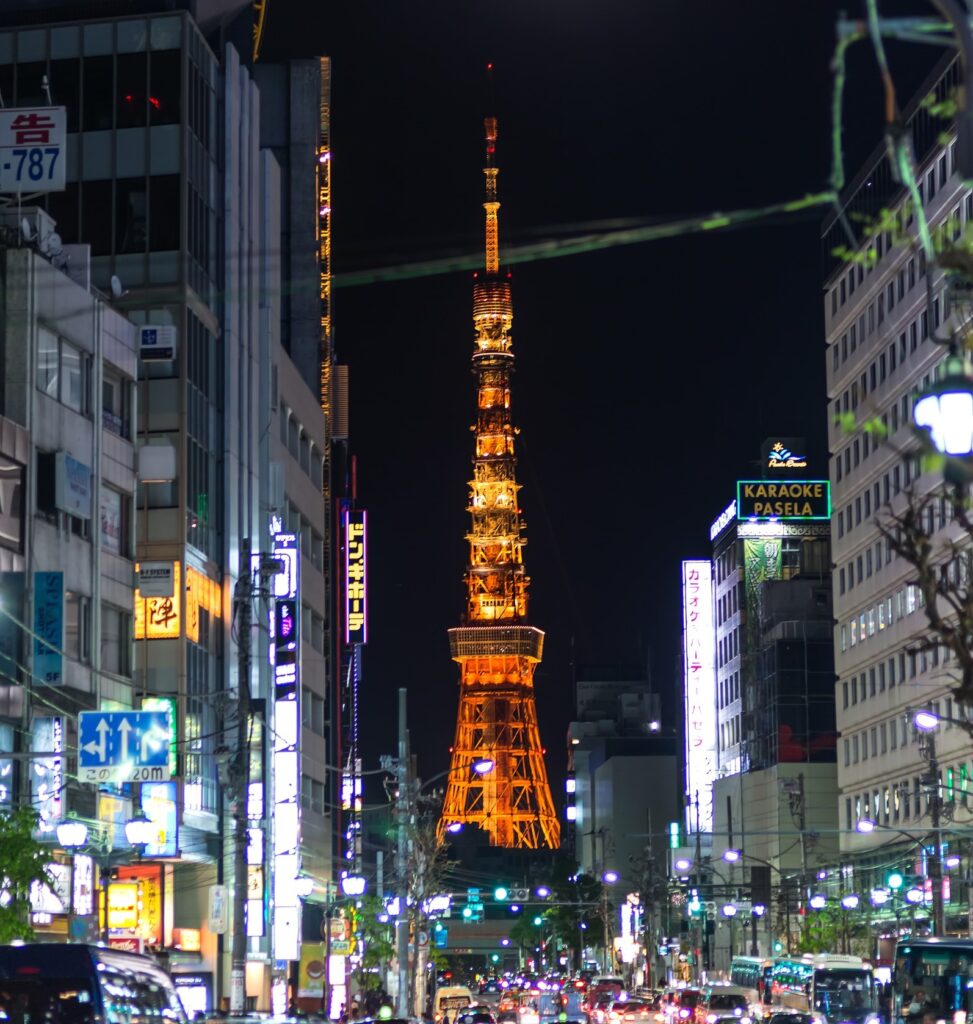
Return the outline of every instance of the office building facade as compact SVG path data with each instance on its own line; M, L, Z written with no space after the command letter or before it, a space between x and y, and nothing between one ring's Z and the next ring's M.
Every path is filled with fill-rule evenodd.
M958 826L970 821L967 787L971 769L967 734L959 727L942 725L936 738L942 778L930 786L920 740L910 721L909 708L929 707L950 718L963 714L949 696L952 663L946 648L912 654L910 647L928 628L913 567L891 550L878 525L890 514L902 512L913 494L919 499L943 482L940 472L923 472L912 427L913 397L939 375L946 350L933 337L947 338L953 326L942 272L926 262L916 240L915 215L908 210L904 189L892 179L884 149L876 149L841 197L841 219L830 217L824 226L823 246L830 268L824 287L829 438L834 504L833 516L836 687L835 698L840 739L838 767L841 852L854 863L855 885L882 884L895 856L903 875L924 876L928 860L906 834L924 830L936 786ZM904 124L914 147L918 186L937 247L948 246L973 226L973 195L956 173L955 134L920 101L927 96L948 97L962 78L958 59L944 60L905 112ZM934 502L929 522L936 543L963 539L944 502ZM947 926L961 914L962 886L945 884ZM893 214L880 231L871 226L882 209ZM831 255L842 244L858 255L851 261ZM868 835L857 829L861 821L876 823ZM956 840L947 842L946 855L955 852ZM878 421L882 431L869 430L866 424Z

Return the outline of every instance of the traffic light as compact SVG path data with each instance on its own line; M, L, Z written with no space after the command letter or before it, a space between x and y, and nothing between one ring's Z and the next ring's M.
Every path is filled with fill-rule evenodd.
M898 891L904 884L904 879L901 873L895 871L888 874L887 881L888 888L894 891Z
M507 901L508 896L508 891L506 887L501 886L494 889L494 898L499 902Z
M535 916L533 920L533 925L540 927L543 923L543 918L540 916Z
M779 940L774 942L773 949L775 954L779 954L783 952L783 943Z

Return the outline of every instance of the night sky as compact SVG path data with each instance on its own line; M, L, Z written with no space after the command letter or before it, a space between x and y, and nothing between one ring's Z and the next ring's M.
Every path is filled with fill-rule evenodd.
M482 249L482 117L497 115L501 243L521 243L574 233L573 225L627 218L659 219L763 206L828 188L831 55L838 7L858 13L856 0L736 0L731 4L677 0L346 0L342 3L270 0L263 56L333 56L333 146L334 264L338 274ZM572 698L572 663L647 663L674 722L680 630L679 561L709 553L708 525L733 497L735 480L754 471L761 439L772 434L806 437L813 475L827 476L825 366L818 212L749 229L619 248L514 267L514 393L533 623L547 632L546 656L536 676L541 731L556 797L560 792ZM351 364L351 427L362 505L369 510L371 602L363 722L366 769L394 747L394 691L407 685L413 743L425 778L448 767L458 696L458 667L449 660L446 632L463 612L467 489L474 410L470 273L451 274L336 291L335 326L339 360ZM863 43L850 56L845 142L850 177L880 139L882 110L874 57ZM940 54L934 47L891 48L903 102ZM884 2L883 14L930 13L930 4ZM495 99L490 103L484 68L495 64Z

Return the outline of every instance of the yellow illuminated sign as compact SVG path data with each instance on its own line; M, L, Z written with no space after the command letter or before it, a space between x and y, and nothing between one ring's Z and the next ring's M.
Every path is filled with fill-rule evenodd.
M134 639L155 639L178 638L182 630L182 594L185 593L185 636L197 644L199 640L199 613L202 608L216 618L222 618L222 593L220 585L191 566L186 569L185 589L181 587L182 567L178 561L173 564L173 597L143 597L137 587L134 593Z
M128 930L135 929L138 923L139 884L134 882L114 882L108 886L108 929L123 929Z
M181 630L180 602L181 586L181 565L178 561L173 564L173 597L154 597L142 598L138 587L134 592L134 604L135 622L134 635L136 639L147 639L179 638ZM135 566L138 574L139 565Z

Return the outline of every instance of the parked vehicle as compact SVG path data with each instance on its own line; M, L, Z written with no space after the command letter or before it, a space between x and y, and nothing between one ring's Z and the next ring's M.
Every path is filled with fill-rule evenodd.
M98 1021L163 1019L173 1024L186 1024L186 1015L170 977L155 961L146 956L91 945L54 943L34 943L14 946L0 946L0 1004L5 1024L31 1024L37 1020L48 1024L93 1024Z

